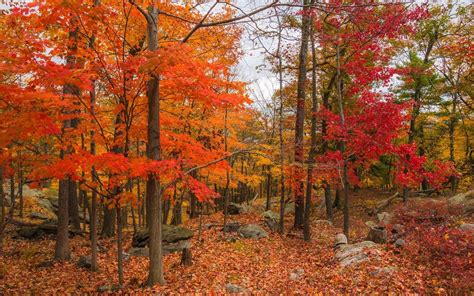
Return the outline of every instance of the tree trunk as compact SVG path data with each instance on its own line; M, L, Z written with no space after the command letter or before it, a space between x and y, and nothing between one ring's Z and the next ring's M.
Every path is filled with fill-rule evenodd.
M21 167L19 171L18 182L18 186L19 204L19 217L22 218L23 218L24 199L23 192L23 172Z
M162 243L162 237L161 188L159 175L150 174L147 179L147 187L146 191L147 205L147 216L149 223L149 260L150 258L148 284L150 287L158 283L163 285L165 282L163 272ZM159 87L159 77L155 74L148 82L147 88L148 106L148 114L147 137L148 141L147 150L147 157L152 160L160 160L161 156L160 133L160 110ZM156 51L158 48L157 28L158 16L157 6L148 6L148 13L145 15L147 23L147 27L148 47L149 51Z
M311 236L310 229L310 221L311 205L313 182L313 172L317 150L317 140L316 136L317 128L317 112L319 112L319 103L317 97L316 89L317 85L316 76L316 52L313 34L311 31L312 66L312 94L311 125L311 129L310 133L311 141L310 150L308 158L307 183L306 188L306 198L304 212L304 230L303 232L305 241L309 241Z
M108 205L104 205L103 208L103 222L102 226L101 235L103 237L110 238L114 236L115 234L115 226L116 212L115 208L109 208Z
M122 218L120 205L116 206L117 233L117 252L118 274L119 283L120 287L122 287L124 282L123 277L123 253L122 248L123 250L122 239L122 226L123 228L122 222Z
M299 56L299 62L297 88L297 104L295 130L295 158L296 168L297 186L295 189L295 213L294 228L300 228L303 226L304 214L304 183L303 179L304 169L304 130L305 108L306 77L307 73L307 64L306 66L308 49L310 20L309 13L309 0L303 0L303 5L305 5L303 9L302 25L301 30L302 34L302 38Z
M68 260L70 257L69 245L68 236L69 235L68 230L69 219L68 214L68 205L69 185L70 183L68 178L59 181L58 211L58 217L57 232L55 250L55 260Z
M267 176L267 191L266 208L265 206L266 211L270 210L271 204L271 184L272 180L271 175L268 171ZM269 166L268 169L270 169Z
M4 254L3 253L3 241L6 217L5 200L4 192L3 187L3 167L0 166L0 217L0 255Z
M80 225L79 206L77 192L77 182L70 179L69 184L68 205L68 212L73 231L79 231L81 230Z

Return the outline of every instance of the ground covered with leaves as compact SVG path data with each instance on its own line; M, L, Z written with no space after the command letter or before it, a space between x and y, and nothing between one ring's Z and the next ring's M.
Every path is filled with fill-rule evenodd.
M442 212L444 198L438 198L439 202L435 207L414 201L407 205L393 205L392 210L408 229L404 238L408 244L402 250L389 243L381 245L377 255L362 263L344 267L335 259L334 236L341 231L342 213L336 212L334 224L324 220L315 219L312 224L312 242L304 242L300 232L290 229L292 215L287 216L285 236L269 231L269 237L258 240L240 238L234 232L223 237L221 227L204 227L200 239L198 235L199 219L187 221L185 225L195 231L192 246L193 266L180 266L180 254L167 255L164 260L166 285L149 288L145 286L148 266L147 258L131 257L124 261L125 286L118 290L117 283L115 240L100 240L99 272L92 272L75 266L79 256L89 254L89 240L85 237L77 236L71 239L72 259L67 262L53 262L54 237L32 241L12 238L11 231L6 240L4 254L0 259L0 294L10 295L15 293L28 294L77 293L96 292L100 289L125 293L131 292L144 293L156 292L163 293L225 293L229 284L235 285L250 293L316 293L388 292L433 293L466 292L473 291L472 250L472 233L461 234L455 231L460 219ZM366 221L370 219L368 213L374 200L366 191L354 195L351 242L363 241L367 233ZM231 217L231 220L246 224L254 223L264 225L261 214L255 207L252 212ZM410 221L409 207L418 214L423 211L423 206L428 207L430 216L424 221ZM221 224L224 216L220 213L203 217L202 225ZM131 232L125 234L125 251L131 247Z

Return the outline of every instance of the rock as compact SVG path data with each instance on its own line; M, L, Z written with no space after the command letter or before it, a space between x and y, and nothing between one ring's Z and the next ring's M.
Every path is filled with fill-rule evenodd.
M54 206L52 204L49 199L44 198L40 198L39 200L38 198L38 205L49 212L53 214L55 214L56 210Z
M258 239L268 237L268 233L259 226L254 224L250 224L245 226L240 227L238 231L239 235L240 235L245 238L251 238Z
M398 268L390 266L388 267L386 267L378 268L368 274L372 275L370 276L374 276L385 275L383 276L391 275L398 270Z
M394 224L392 227L392 231L391 229L392 234L402 234L404 233L404 229L405 229L403 225L399 224Z
M265 223L273 233L275 231L279 228L279 223L280 219L279 214L276 213L271 211L267 211L263 213L262 214Z
M246 289L235 284L229 283L225 285L225 288L227 293L245 293L247 291Z
M319 224L325 224L329 226L333 226L333 223L331 221L327 220L315 220L314 223Z
M182 240L187 240L193 237L193 231L189 229L182 227L170 225L162 225L162 230L163 242L170 243L175 243ZM132 247L137 247L142 248L148 246L149 237L149 233L147 229L142 229L136 233L133 237L132 243Z
M247 205L234 203L230 203L227 208L227 213L230 215L236 215L249 212L249 208Z
M458 194L448 199L448 205L451 207L458 207L462 208L464 214L467 214L474 213L474 190L469 191L464 193Z
M285 205L284 211L285 215L288 214L294 214L295 212L295 204L294 202L290 202Z
M474 232L474 224L472 224L464 223L459 226L459 230L460 229L467 232Z
M397 248L403 248L406 244L405 240L401 239L397 239L394 244Z
M90 269L92 265L92 261L91 256L80 256L80 257L76 265L81 268Z
M386 212L384 212L377 214L378 224L378 225L382 226L386 226L392 222L393 216L390 214Z
M369 260L369 253L373 252L378 255L378 249L377 244L371 241L364 241L356 244L349 244L341 245L336 253L335 257L339 262L342 267L354 265Z
M337 234L335 238L335 247L337 248L342 245L348 244L348 241L346 236L344 235L346 234L341 233L339 234Z
M382 244L387 242L387 232L384 227L378 226L376 227L372 227L369 232L367 238L368 241L372 241L376 243Z
M230 222L226 224L225 229L226 232L237 232L240 227L242 226L239 222L233 221L234 222Z
M16 230L17 234L17 236L27 239L34 239L39 238L42 234L41 230L36 226L23 226Z
M129 253L130 256L135 257L149 257L149 248L145 247L147 248L131 248L128 253Z
M54 266L54 261L52 260L45 260L47 261L43 261L35 265L36 268L48 268Z
M294 281L299 280L304 273L304 269L298 269L294 272L290 273L290 277L289 275L290 280Z
M47 220L48 218L48 216L39 212L31 212L29 215L30 218L34 219Z
M171 243L163 242L162 248L163 250L163 255L166 255L175 252L179 252L185 249L189 249L191 246L190 241L188 240L183 240L173 243Z
M276 222L278 222L280 219L279 214L278 214L274 212L269 210L270 211L266 211L262 213L263 218L265 219L272 220Z
M365 223L365 224L369 229L377 226L377 223L373 221L368 221L366 222Z

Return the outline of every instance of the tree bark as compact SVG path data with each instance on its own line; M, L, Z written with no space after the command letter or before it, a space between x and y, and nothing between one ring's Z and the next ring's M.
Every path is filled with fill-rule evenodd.
M304 182L302 178L303 177L304 157L304 130L305 108L306 81L307 69L307 59L308 49L310 20L309 13L309 0L303 0L303 12L301 32L302 35L301 44L299 55L299 62L297 88L297 105L295 129L295 160L297 173L296 176L298 178L295 190L295 213L294 228L300 228L303 226L304 212Z
M319 103L317 98L316 89L317 85L316 76L316 52L314 38L312 32L311 35L312 63L312 94L311 125L311 129L310 134L311 140L310 150L308 158L307 183L306 188L306 198L304 212L304 228L303 232L305 241L309 241L311 236L310 229L310 219L311 205L313 182L313 172L317 150L317 140L316 136L317 128L317 112L319 112Z

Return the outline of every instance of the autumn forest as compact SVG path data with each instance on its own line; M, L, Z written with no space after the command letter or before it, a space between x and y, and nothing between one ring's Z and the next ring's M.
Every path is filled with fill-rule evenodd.
M0 3L0 295L136 294L143 295L194 294L414 294L469 294L474 292L474 64L474 6L470 1L250 0L25 0Z

